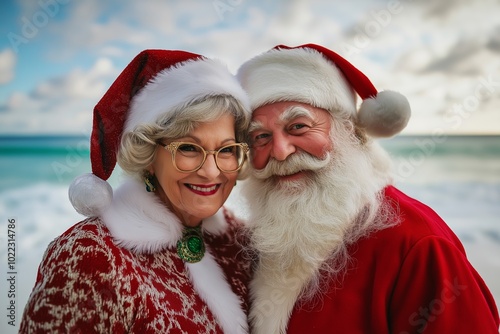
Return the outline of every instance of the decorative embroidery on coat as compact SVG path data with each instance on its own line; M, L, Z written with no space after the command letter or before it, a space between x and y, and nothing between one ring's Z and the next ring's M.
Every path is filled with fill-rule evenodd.
M137 254L116 245L108 230L98 218L90 218L75 225L50 244L40 266L36 283L26 307L19 333L71 332L76 333L114 332L145 333L223 333L211 311L194 290L183 262L177 255L174 247L150 254ZM216 260L223 270L233 291L241 298L243 310L247 311L247 285L249 274L249 265L244 261L240 246L232 233L240 226L226 213L229 233L219 235L209 235L205 240Z

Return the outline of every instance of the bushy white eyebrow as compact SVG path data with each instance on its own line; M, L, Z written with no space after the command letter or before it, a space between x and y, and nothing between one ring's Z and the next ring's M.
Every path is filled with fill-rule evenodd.
M262 123L258 121L252 121L249 126L248 131L248 133L262 129L263 127Z
M312 120L313 117L310 111L307 109L301 106L292 106L288 108L280 115L279 119L281 122L285 122L285 123L293 119L300 117L304 117L311 118Z
M301 106L291 106L284 111L279 117L279 121L285 123L296 118L301 117L313 118L313 116L309 110ZM249 126L248 133L259 130L263 129L264 127L262 123L258 121L252 121Z

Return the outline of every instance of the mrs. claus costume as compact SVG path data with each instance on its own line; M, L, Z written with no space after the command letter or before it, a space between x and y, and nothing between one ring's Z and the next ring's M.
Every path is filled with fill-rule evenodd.
M387 178L382 179L376 192L380 194L397 215L396 223L388 222L387 226L347 243L350 259L347 271L338 279L324 280L328 283L315 298L297 301L300 277L305 275L303 268L289 268L289 276L275 276L272 265L257 266L254 276L250 284L251 308L249 316L252 332L261 334L282 333L403 334L414 333L453 334L498 333L499 319L495 302L485 283L468 261L462 244L441 218L430 208L396 189ZM252 110L278 101L296 101L327 110L334 116L340 112L346 113L372 137L389 137L401 131L406 125L410 116L409 104L401 94L390 91L378 92L366 76L337 54L319 45L308 44L292 48L281 45L246 62L239 70L237 76L249 96ZM366 159L365 174L376 179L375 163ZM264 209L250 206L251 211L258 217ZM355 92L364 100L357 111ZM330 198L347 196L341 193L329 193ZM263 224L272 224L268 215L264 215ZM312 222L310 228L322 228ZM262 197L260 202L265 204L266 198ZM354 178L351 183L361 182ZM280 267L280 274L286 271ZM332 222L339 217L331 217Z
M203 221L202 227L206 250L201 262L185 263L176 253L176 243L182 237L183 225L153 194L146 191L144 183L134 180L127 180L113 193L107 181L116 163L116 152L122 132L129 131L139 124L154 121L158 116L208 95L230 95L248 107L247 97L236 80L220 62L182 51L146 50L135 57L119 76L95 107L91 143L91 160L93 173L77 178L70 188L70 198L77 211L89 217L73 226L50 244L40 265L35 286L26 307L20 329L21 333L247 333L246 299L248 267L242 257L239 241L235 235L241 225L223 208L213 216Z

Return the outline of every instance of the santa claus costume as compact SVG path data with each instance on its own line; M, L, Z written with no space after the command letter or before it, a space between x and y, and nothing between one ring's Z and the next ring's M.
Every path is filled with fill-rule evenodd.
M123 131L132 131L136 125L154 121L158 117L177 108L182 108L206 96L229 95L248 107L246 94L224 65L218 61L183 51L145 50L132 60L112 85L94 109L94 121L91 142L91 160L93 173L77 178L70 188L70 196L76 209L89 217L73 226L50 244L40 265L35 285L25 309L20 329L22 333L247 333L246 297L249 268L241 252L241 241L238 235L242 225L223 207L215 215L204 220L201 228L206 252L199 262L189 263L180 258L175 247L183 235L183 226L180 221L153 192L148 192L143 182L129 178L113 193L107 181L116 163L117 148Z
M248 61L239 70L237 76L249 95L252 110L265 121L264 111L268 112L269 122L256 125L255 141L263 140L260 161L266 161L266 168L258 169L246 183L250 205L251 243L259 257L250 286L251 303L250 318L252 333L264 334L287 333L368 333L372 334L435 333L498 333L499 319L495 302L485 283L469 262L461 242L440 217L428 206L407 196L392 185L389 156L372 140L376 137L388 137L398 133L406 126L410 116L409 102L400 94L390 91L378 92L366 76L337 54L321 46L309 44L294 48L279 46ZM300 147L288 147L301 139L287 139L276 145L280 138L304 136L311 129L315 130L315 118L309 121L310 110L293 111L290 102L321 108L323 113L331 114L332 128L329 134L333 148L321 161L313 160L320 168L310 173L317 167L290 163L301 153ZM277 162L272 155L278 145L293 153ZM279 103L286 103L287 108L275 117ZM364 100L358 109L356 102L356 92ZM302 178L289 181L285 178L300 173ZM272 165L276 166L272 173L267 174L266 169ZM298 116L286 121L294 111Z

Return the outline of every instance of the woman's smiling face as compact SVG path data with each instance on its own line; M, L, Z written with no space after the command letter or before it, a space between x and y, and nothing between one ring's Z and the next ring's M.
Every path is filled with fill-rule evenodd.
M150 173L156 176L159 186L156 193L173 213L177 215L182 223L188 226L196 226L204 219L215 214L226 201L236 182L238 172L226 173L219 170L215 162L215 156L211 154L207 155L206 160L200 169L194 172L187 173L178 171L175 167L172 160L172 154L158 144L156 158L150 168ZM217 120L200 124L186 136L169 141L165 140L164 144L174 141L178 141L200 145L206 150L217 150L222 147L236 142L235 135L235 121L232 115L226 114Z

